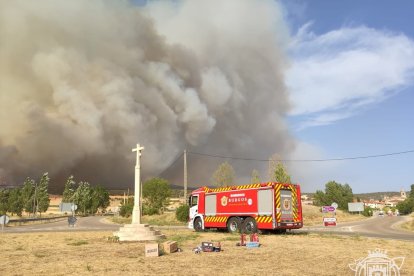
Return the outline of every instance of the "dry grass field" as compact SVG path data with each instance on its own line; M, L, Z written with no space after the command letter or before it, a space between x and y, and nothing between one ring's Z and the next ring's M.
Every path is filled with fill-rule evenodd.
M158 257L144 257L144 243L120 243L107 240L112 232L68 232L20 234L0 233L0 249L1 275L191 275L207 275L211 274L226 275L355 275L347 266L356 259L367 257L368 250L380 249L387 250L389 257L406 256L400 275L414 275L414 242L409 242L371 239L358 236L352 237L313 234L281 235L260 235L261 248L236 247L239 236L221 232L209 232L197 233L187 230L162 230L168 239L178 241L183 251ZM223 248L222 252L196 254L191 250L203 241L220 241Z

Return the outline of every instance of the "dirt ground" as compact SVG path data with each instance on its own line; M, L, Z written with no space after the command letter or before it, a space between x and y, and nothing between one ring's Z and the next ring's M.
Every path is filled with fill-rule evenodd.
M169 240L176 240L183 251L158 257L144 257L144 243L118 243L107 239L112 236L112 232L69 232L20 234L0 233L0 251L1 275L118 275L122 274L131 275L258 275L355 275L349 266L354 260L367 257L368 251L378 249L387 250L388 258L405 257L400 275L414 275L414 242L371 239L358 236L348 237L315 234L279 235L263 235L259 236L261 248L249 248L236 246L240 236L221 232L209 232L197 233L187 230L162 230ZM204 241L221 241L222 252L196 254L191 250Z

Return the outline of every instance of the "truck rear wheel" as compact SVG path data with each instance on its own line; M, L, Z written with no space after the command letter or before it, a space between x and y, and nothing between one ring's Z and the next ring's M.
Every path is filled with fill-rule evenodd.
M196 218L194 222L194 230L197 232L201 232L203 230L202 223L201 219L200 218Z
M232 233L239 232L241 227L241 219L237 217L233 217L229 219L227 225L228 232Z
M257 231L257 224L255 219L251 217L247 217L244 221L242 225L242 229L243 233L249 234L258 232Z

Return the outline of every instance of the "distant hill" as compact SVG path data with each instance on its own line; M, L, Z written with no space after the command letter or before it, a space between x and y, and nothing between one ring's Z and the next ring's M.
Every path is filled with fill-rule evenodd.
M182 196L183 192L183 186L181 185L170 184L170 185L172 192L172 196ZM112 188L108 188L110 195L122 195L125 193L123 192L128 193L128 189L122 189ZM188 187L187 189L188 193L190 193L194 190L199 188L197 187ZM134 194L133 188L129 189L129 194L132 195ZM182 194L181 192L182 190Z
M373 193L368 193L354 194L354 197L358 197L362 200L367 200L371 199L378 200L383 200L385 196L390 197L396 196L400 196L400 192L375 192Z
M390 197L396 196L400 196L400 192L396 192L391 191L387 192L378 192L366 193L354 194L355 199L356 198L360 198L362 200L368 200L372 199L377 200L382 200L385 196ZM303 193L303 195L307 195L312 198L314 197L315 193ZM408 197L408 192L407 195Z

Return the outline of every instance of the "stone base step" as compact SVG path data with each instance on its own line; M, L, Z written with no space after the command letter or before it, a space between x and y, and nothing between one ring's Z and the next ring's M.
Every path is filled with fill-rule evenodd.
M129 235L133 234L150 235L161 235L161 231L160 230L146 231L126 231L125 229L121 229L117 232L114 232L122 235Z
M166 237L163 235L133 235L123 236L122 234L120 235L116 233L113 234L116 236L118 236L120 242L121 241L153 241L161 239Z
M154 230L153 227L148 226L150 225L143 224L128 224L120 228L118 232L114 232L113 235L118 237L120 241L140 241L155 240L160 239L166 237L158 230Z

